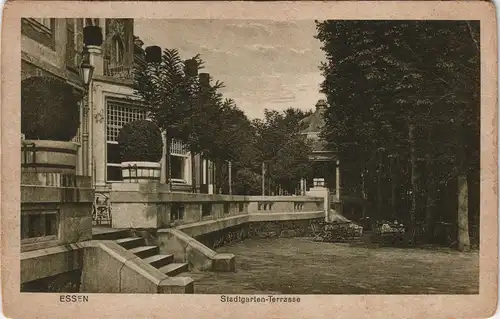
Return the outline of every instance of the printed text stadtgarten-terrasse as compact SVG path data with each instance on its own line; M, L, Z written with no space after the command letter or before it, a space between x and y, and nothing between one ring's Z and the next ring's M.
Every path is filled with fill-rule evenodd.
M273 295L265 296L230 296L222 295L219 301L226 303L239 303L243 304L248 303L300 303L300 297L291 297L271 296Z

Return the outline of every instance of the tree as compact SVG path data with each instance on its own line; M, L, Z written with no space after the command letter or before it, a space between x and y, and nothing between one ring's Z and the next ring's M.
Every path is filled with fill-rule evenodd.
M221 82L216 80L212 86L211 79L208 74L203 74L204 78L198 75L205 65L199 54L188 60L182 60L176 49L164 49L161 63L149 63L144 67L138 69L135 75L136 93L143 103L149 115L167 135L167 179L170 183L171 168L170 161L170 147L172 139L177 139L183 142L191 154L193 191L196 186L195 175L195 155L199 154L215 162L225 162L235 160L241 157L242 149L247 143L253 144L253 129L250 122L242 111L238 108L233 100L224 98L220 91L225 85Z
M325 114L326 125L323 134L330 147L335 148L352 171L363 171L366 181L377 180L376 185L367 185L368 198L377 203L377 214L383 218L386 203L391 202L393 217L399 209L409 210L404 216L410 226L412 236L424 219L424 230L429 234L433 233L431 224L443 215L436 210L437 185L448 184L449 179L458 178L459 190L456 199L458 203L459 249L467 250L467 173L467 168L477 169L478 153L479 66L478 25L470 22L442 21L325 21L317 23L318 38L322 43L328 61L321 66L325 79L321 88L327 96L330 107ZM411 192L410 204L403 204L406 200L396 193L398 183L403 189L403 193ZM391 195L382 191L390 183Z
M184 73L184 63L176 49L164 49L161 62L155 63L149 63L142 67L137 69L135 75L135 93L141 100L148 114L166 135L166 148L167 152L166 156L167 164L167 182L171 185L171 178L170 147L172 139L186 140L188 135L188 130L186 129L189 125L188 121L191 109L185 105L191 105L190 100L190 83Z
M277 193L277 186L289 192L293 193L301 178L305 178L309 174L311 167L308 156L310 152L310 145L305 136L299 133L303 128L300 121L305 117L307 113L297 109L290 108L282 112L266 110L264 119L254 120L253 124L256 131L256 137L257 163L267 162L267 171L270 172L269 176L273 191Z

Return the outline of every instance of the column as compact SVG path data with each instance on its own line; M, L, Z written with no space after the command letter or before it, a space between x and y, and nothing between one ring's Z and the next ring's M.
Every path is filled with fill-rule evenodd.
M91 147L91 167L92 165L91 173L94 177L95 185L97 187L105 187L106 183L106 159L107 145L106 122L104 117L106 116L106 103L104 95L101 89L101 85L96 84L93 91L91 112L93 116L89 119L92 124L90 133L91 135L90 141Z
M162 132L162 140L163 144L162 153L162 157L160 162L161 166L160 179L160 183L165 184L166 182L167 163L166 160L167 153L166 138L166 133L164 132Z

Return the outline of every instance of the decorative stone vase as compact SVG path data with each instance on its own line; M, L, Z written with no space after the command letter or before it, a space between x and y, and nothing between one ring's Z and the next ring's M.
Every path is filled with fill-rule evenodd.
M124 182L133 183L145 183L155 181L160 181L161 164L157 162L133 161L130 161L121 163L122 173L122 177Z
M48 172L68 174L72 175L76 174L78 148L79 144L72 142L46 140L22 140L21 147L21 165L22 171L43 172Z

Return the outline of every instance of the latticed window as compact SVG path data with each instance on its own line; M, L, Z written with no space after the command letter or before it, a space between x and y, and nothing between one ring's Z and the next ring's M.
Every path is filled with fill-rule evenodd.
M106 135L107 141L107 181L122 181L121 170L121 162L117 138L122 127L126 124L138 120L146 119L146 112L138 107L133 106L124 102L109 100L107 103L107 131Z
M110 100L107 104L107 141L117 142L119 132L124 125L132 121L141 120L146 118L146 112L138 107L131 106L131 105L123 102Z
M146 118L146 114L145 110L127 103L115 100L107 100L107 113L106 117L107 121L106 129L107 147L107 181L121 181L121 163L118 144L118 135L123 126L128 123L138 120L142 120ZM174 139L171 144L170 148L172 157L171 162L172 179L181 180L185 181L185 161L187 160L188 152L182 142Z

